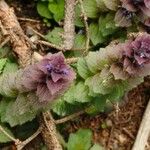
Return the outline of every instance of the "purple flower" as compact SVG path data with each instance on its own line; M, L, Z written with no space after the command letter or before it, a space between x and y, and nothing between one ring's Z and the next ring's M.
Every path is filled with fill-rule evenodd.
M59 53L53 54L49 54L46 56L45 56L43 60L38 63L34 65L32 65L25 69L23 75L23 79L22 83L27 90L28 91L35 91L37 96L39 97L39 101L42 102L44 102L52 100L56 98L66 90L73 81L75 78L75 72L70 67L70 66L65 63L65 59L62 53L60 51Z
M121 0L122 2L122 7L126 8L128 11L133 11L131 12L139 11L139 10L143 12L144 14L149 16L150 8L150 1L148 0Z
M131 12L124 8L120 8L116 13L115 17L114 21L115 20L117 26L124 27L128 27L132 25L132 22L133 12Z
M122 11L119 9L116 14L115 19L117 25L118 23L118 25L123 27L127 27L131 25L131 21L134 15L136 15L140 22L144 23L145 25L150 26L149 20L150 18L150 1L148 0L121 0L122 4L121 9L125 10L123 11ZM120 23L122 19L120 16L121 16L125 19L127 20L121 23L123 24ZM124 24L127 22L128 22L128 24Z
M111 66L110 70L114 75L116 79L125 79L129 77L138 76L142 77L150 74L150 35L145 33L146 34L140 35L133 41L129 41L124 44L116 45L121 48L120 49L120 50L122 53L122 57L119 61L115 63Z

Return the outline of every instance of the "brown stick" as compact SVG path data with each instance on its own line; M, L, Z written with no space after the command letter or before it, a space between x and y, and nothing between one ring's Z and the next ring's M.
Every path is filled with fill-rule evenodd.
M24 35L23 31L20 26L18 20L17 22L17 18L14 13L13 9L8 6L4 0L0 0L0 19L2 23L2 25L7 32L8 36L10 36L10 40L14 51L18 56L19 58L19 62L22 67L24 67L29 64L31 63L31 57L32 53L31 49L31 45L28 38Z
M146 109L141 123L136 139L134 144L132 150L145 150L145 147L147 143L150 132L150 99Z
M85 113L85 111L83 110L78 112L77 112L71 115L65 117L58 120L55 120L55 123L58 124L64 123L73 119Z
M41 123L43 130L42 129L42 134L44 138L44 140L47 146L48 146L48 150L62 150L62 146L60 144L58 139L56 127L52 116L50 112L46 111L48 112L43 113L43 117L41 119Z
M64 46L63 46L65 50L71 50L74 44L75 27L74 22L75 17L75 13L74 9L75 9L76 0L65 0L65 12L64 27Z

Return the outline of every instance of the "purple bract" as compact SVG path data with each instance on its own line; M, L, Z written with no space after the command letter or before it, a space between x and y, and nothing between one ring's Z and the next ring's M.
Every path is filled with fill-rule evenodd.
M120 47L120 51L122 52L122 56L120 60L116 63L114 63L111 67L111 71L114 75L116 79L124 79L130 76L145 76L150 74L150 35L145 33L146 34L140 35L133 41L129 41L124 44L118 44L117 47Z
M65 63L65 59L64 55L60 52L60 53L53 54L49 54L43 58L43 60L36 64L30 66L24 70L23 79L22 83L28 91L35 91L37 96L39 97L39 101L42 102L50 101L56 98L60 95L68 88L75 78L75 73L71 67Z

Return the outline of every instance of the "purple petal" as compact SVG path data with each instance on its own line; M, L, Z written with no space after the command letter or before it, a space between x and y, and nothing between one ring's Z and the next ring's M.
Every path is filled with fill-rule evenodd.
M144 0L145 5L149 10L150 8L150 0Z
M121 0L122 4L122 7L127 9L128 11L135 12L136 10L136 9L131 1L132 0Z
M39 101L42 102L51 100L53 98L46 85L47 84L38 84L36 94L39 98Z
M36 89L38 82L42 82L43 78L43 73L39 70L35 67L37 66L31 66L27 67L24 71L23 76L22 83L27 89L31 90Z
M51 80L48 80L47 78L46 82L49 92L50 90L51 95L53 95L57 93L57 91L58 93L60 89L61 90L63 86L64 83L61 81L59 81L55 83Z
M63 78L64 75L55 73L56 72L52 72L51 75L51 79L52 77L53 82L57 82L58 80Z

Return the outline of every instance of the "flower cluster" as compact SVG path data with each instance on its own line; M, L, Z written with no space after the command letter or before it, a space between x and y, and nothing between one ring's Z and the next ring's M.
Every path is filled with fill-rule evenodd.
M120 7L116 14L115 19L116 22L118 26L127 27L129 27L131 24L133 17L134 16L136 15L140 22L141 22L147 26L150 26L150 1L148 0L121 0L122 3L121 8Z
M117 45L117 48L122 55L122 57L117 62L113 63L113 64L110 69L111 71L114 75L116 79L125 79L129 77L135 77L140 76L138 77L143 77L150 74L150 35L145 33L146 34L140 35L134 40L132 41L127 41L126 43Z
M24 70L22 81L22 85L26 88L26 91L35 91L37 96L39 97L39 101L42 102L46 102L52 100L56 98L66 90L75 78L75 72L70 67L70 66L65 63L65 59L62 53L58 53L54 54L48 54L43 60L36 64L28 67Z

